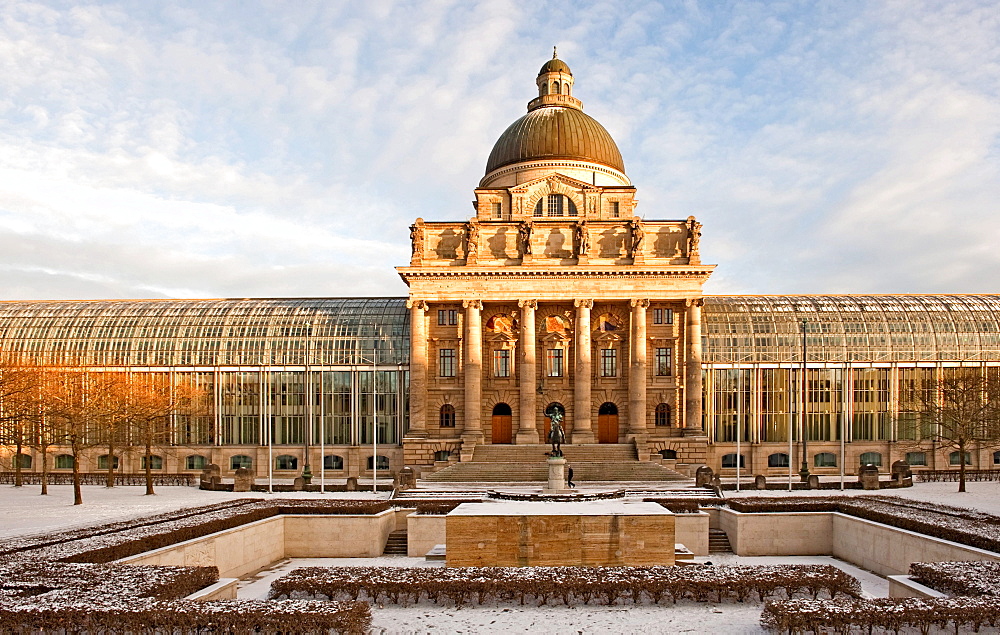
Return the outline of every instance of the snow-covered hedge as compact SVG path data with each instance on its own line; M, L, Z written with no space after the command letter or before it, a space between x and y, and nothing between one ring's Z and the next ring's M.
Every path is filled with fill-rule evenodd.
M0 606L0 633L62 632L67 633L168 633L177 635L205 633L252 633L257 632L290 634L339 633L366 633L371 625L370 605L362 602L344 602L224 600L207 602L164 601L145 598L101 598L82 601L70 598L47 598L43 601L19 599L5 600Z
M838 512L907 530L991 551L1000 551L1000 517L966 509L883 496L859 496L855 497L786 497L729 499L729 507L735 511L747 513L782 512Z
M407 605L422 601L447 602L460 606L470 603L507 602L547 604L561 602L568 606L578 603L612 605L621 601L637 603L685 599L698 601L749 600L781 596L789 598L802 593L815 598L825 593L829 597L861 595L857 579L830 565L775 565L771 566L695 567L526 567L520 568L486 567L427 568L368 567L300 568L273 582L269 598L356 600Z
M916 581L944 593L967 596L987 596L1000 597L1000 562L982 561L961 561L957 562L911 563L910 574Z
M982 626L1000 627L1000 600L992 597L975 598L961 597L943 599L889 598L858 600L810 600L796 599L768 602L762 612L761 625L771 630L789 633L874 632L898 633L900 629L911 628L926 633L933 627L959 632L978 632Z

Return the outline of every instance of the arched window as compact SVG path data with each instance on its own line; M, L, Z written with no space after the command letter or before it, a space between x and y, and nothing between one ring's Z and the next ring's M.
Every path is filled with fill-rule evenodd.
M163 460L162 456L156 455L150 455L150 470L159 470L163 469ZM145 470L146 468L147 457L143 455L140 462L141 464L140 469Z
M329 470L344 470L344 464L343 457L338 455L326 455L324 458L323 468Z
M450 404L445 404L441 406L439 413L439 427L455 428L456 412L454 407Z
M967 465L972 465L970 452L961 453L957 451L949 453L949 465L960 465L960 458L961 454L964 454L964 463Z
M448 461L451 455L451 452L447 450L437 450L434 454L435 461Z
M379 454L378 459L377 468L380 470L389 470L389 461L388 457ZM367 457L367 469L371 470L373 465L373 457Z
M827 452L819 453L814 456L814 467L837 467L837 459L835 454Z
M200 470L205 468L208 464L208 458L201 455L190 455L186 457L185 462L186 469L191 470Z
M570 88L569 83L564 82L562 88L562 94L567 95L569 95L569 90Z
M768 468L774 468L789 467L789 455L786 453L773 453L768 456Z
M231 457L230 462L230 469L235 470L241 468L245 468L249 469L252 465L252 461L251 457L244 455L236 455Z
M60 454L55 457L55 469L72 469L74 464L74 456L67 454Z
M675 450L669 449L662 449L659 453L663 459L672 460L677 458L677 454Z
M737 455L733 453L723 455L722 460L722 468L737 468ZM741 454L739 456L739 467L744 468L745 466L745 456Z
M1000 465L1000 451L997 451L993 453L993 463L996 465Z
M109 459L107 454L98 457L98 470L108 470ZM117 470L119 467L119 457L114 455L113 460L113 468L111 469Z
M655 409L655 425L659 427L665 427L670 426L672 421L670 404L665 403L659 403Z
M905 461L908 465L913 466L926 466L926 452L907 452L906 454Z
M882 466L882 455L877 452L865 452L860 455L860 459L859 461L862 466L869 465Z
M22 453L17 455L17 461L22 469L30 469L32 465L32 456Z
M275 458L275 469L282 470L292 470L297 469L297 457L290 455L280 455Z
M560 82L558 81L553 81L552 86L552 94L560 94L561 90L560 89Z

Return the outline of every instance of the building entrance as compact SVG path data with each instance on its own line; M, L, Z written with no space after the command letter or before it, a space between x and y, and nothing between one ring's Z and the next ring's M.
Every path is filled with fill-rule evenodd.
M499 403L493 408L492 415L492 444L512 444L512 411L509 405L505 403Z
M619 427L617 406L609 401L600 406L598 417L598 443L618 443L618 431Z

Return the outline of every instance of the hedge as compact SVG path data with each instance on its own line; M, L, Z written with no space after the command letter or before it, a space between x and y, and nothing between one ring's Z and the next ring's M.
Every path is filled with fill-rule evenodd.
M776 594L791 598L798 594L807 594L814 598L825 592L831 599L841 595L856 597L861 593L859 581L832 565L775 565L771 566L695 567L536 567L520 568L486 567L426 568L367 567L307 568L297 569L273 582L269 597L275 599L296 598L354 600L409 605L425 600L437 603L444 600L460 606L470 603L517 602L522 605L531 600L543 605L560 602L569 607L576 603L612 605L622 601L659 603L664 600L720 601L727 599L742 602L757 596L761 601Z
M924 634L933 627L960 632L978 631L983 626L1000 627L1000 599L992 597L976 598L960 597L941 599L891 598L840 601L796 599L768 602L762 612L761 623L765 628L791 633L813 632L817 633L865 631L869 633L876 629L897 633L904 628L915 628Z
M958 562L911 563L909 573L914 580L938 591L952 595L1000 597L1000 562L990 561L960 561Z

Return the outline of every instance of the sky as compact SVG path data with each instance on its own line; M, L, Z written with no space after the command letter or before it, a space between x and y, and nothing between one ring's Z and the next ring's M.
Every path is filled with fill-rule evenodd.
M719 265L705 289L708 294L860 293L984 293L1000 291L1000 4L996 0L755 2L459 1L28 2L0 0L0 300L123 298L402 296L407 290L393 269L409 260L408 225L418 216L428 220L466 220L493 143L536 94L535 75L556 46L575 74L574 94L616 140L639 198L638 215L651 219L698 218L703 224L702 261Z

